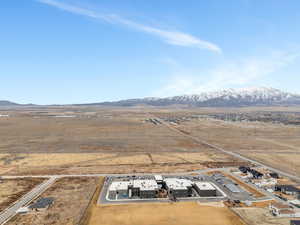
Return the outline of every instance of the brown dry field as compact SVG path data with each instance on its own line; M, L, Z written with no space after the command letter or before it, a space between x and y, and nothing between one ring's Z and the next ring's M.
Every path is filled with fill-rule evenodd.
M7 118L0 118L0 174L36 174L105 173L162 172L189 171L211 167L235 165L236 160L207 146L178 131L187 132L192 136L232 151L236 151L244 155L291 173L300 173L300 126L295 126L256 122L228 122L210 119L194 119L171 126L177 130L173 130L164 125L156 125L145 122L145 119L157 117L176 117L196 115L206 115L211 113L273 111L281 111L300 112L300 108L292 107L261 108L257 107L247 108L196 108L192 109L164 108L148 108L142 107L126 108L73 107L67 108L57 107L37 108L0 111L1 113L11 115ZM72 117L59 117L68 115Z
M177 225L181 224L196 225L204 225L208 224L213 225L242 225L244 224L241 219L232 212L226 207L211 206L205 205L201 205L196 202L178 202L176 203L165 203L135 204L125 205L103 206L95 206L92 208L90 218L87 225L155 225Z
M42 180L44 179L29 178L31 179L19 179L1 180L0 183L0 211L2 211L13 203L26 193L28 192L37 185L44 181Z
M185 132L187 132L192 136L216 145L230 151L236 152L248 157L259 161L273 167L278 168L290 173L296 174L300 174L300 126L287 125L257 122L230 122L212 119L200 119L182 123L174 127Z
M293 220L290 218L279 218L272 216L269 212L267 208L234 208L233 210L239 215L240 215L243 220L249 225L290 225L290 220Z
M146 110L137 108L126 109L85 108L77 107L68 109L62 108L54 108L19 110L4 112L11 116L7 118L0 118L0 174L56 174L87 173L115 173L188 171L206 168L208 163L213 162L225 163L234 162L232 158L216 151L209 147L187 138L163 125L158 126L144 121L152 116ZM74 117L56 117L65 115Z
M59 180L45 192L43 193L41 197L54 197L54 203L48 210L41 212L34 212L22 215L19 214L7 223L9 225L27 225L31 224L38 225L75 225L79 224L85 214L87 208L93 195L95 192L97 185L100 181L96 178L63 178Z

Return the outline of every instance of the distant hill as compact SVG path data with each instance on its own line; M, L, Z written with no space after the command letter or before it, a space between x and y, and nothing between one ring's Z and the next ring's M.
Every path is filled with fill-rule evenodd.
M4 100L0 100L0 106L19 106L19 104L12 102Z
M266 88L261 88L230 89L213 92L204 92L199 94L191 95L185 95L163 98L151 98L131 99L112 102L94 103L88 104L86 105L113 106L124 106L124 107L141 105L158 106L183 105L187 106L202 107L232 107L255 106L270 106L293 105L300 105L300 95L286 92L273 88Z

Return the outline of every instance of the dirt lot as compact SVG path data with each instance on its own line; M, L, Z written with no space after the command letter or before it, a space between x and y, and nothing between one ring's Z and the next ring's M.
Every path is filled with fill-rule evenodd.
M103 206L95 206L92 210L90 219L87 225L157 225L155 224L164 225L176 225L180 224L197 225L208 225L206 224L215 225L240 225L244 224L239 218L226 207L200 205L196 202L180 203L162 203L127 205Z
M28 179L22 179L2 180L0 182L0 212L9 206L19 198L35 187L37 185L44 181L43 180L43 179L32 178Z
M26 225L30 224L39 225L77 225L82 218L87 207L96 189L97 183L102 182L95 178L64 178L59 180L40 197L53 197L55 200L53 205L47 210L43 212L34 212L27 214L23 215L19 215L14 218L7 224L10 225Z
M267 208L234 208L233 210L239 214L248 225L289 225L291 219L287 218L278 218L271 216Z

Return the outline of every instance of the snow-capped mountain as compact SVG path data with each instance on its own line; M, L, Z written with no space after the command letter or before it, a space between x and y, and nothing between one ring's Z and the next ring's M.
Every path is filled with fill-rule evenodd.
M212 92L204 92L199 94L191 95L185 95L163 98L152 98L134 99L124 100L116 102L109 102L101 103L101 105L130 106L139 105L141 104L155 106L181 105L196 106L212 106L216 107L227 106L248 106L271 105L300 105L300 95L286 92L273 88L260 87L260 88L229 89Z

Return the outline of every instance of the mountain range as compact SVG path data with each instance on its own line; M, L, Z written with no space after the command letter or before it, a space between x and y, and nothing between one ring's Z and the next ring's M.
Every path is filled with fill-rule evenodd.
M130 99L118 101L108 102L93 103L83 104L76 104L76 106L114 106L125 107L142 105L155 106L166 106L177 105L197 107L232 107L255 106L271 106L294 105L300 105L300 95L287 92L278 89L272 88L261 87L257 88L229 89L211 92L204 92L199 94L189 95L182 95L170 97L162 98L144 98ZM32 105L23 105L8 101L0 101L0 106L34 106Z
M94 103L90 105L94 105L119 106L133 106L140 105L159 106L182 105L200 107L231 107L254 106L265 106L288 105L300 105L300 95L282 91L278 89L272 88L261 87L259 88L229 89L211 92L204 92L199 94L191 95L184 95L162 98L149 98L131 99L112 102Z

